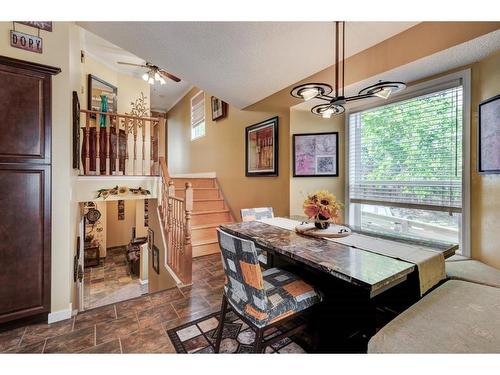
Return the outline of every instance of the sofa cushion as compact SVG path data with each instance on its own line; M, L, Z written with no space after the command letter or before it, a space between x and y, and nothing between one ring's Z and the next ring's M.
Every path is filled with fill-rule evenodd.
M462 260L464 261L446 262L446 271L448 278L456 280L462 280L495 287L500 288L500 271L477 260Z
M451 280L446 282L435 290L424 297L385 326L368 342L368 353L500 353L500 289L463 281Z

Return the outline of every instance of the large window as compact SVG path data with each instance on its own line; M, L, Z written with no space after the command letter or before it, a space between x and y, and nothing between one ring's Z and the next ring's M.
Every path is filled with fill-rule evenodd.
M402 100L350 113L348 121L349 133L349 165L348 198L350 223L368 229L392 233L403 233L414 237L458 243L462 241L463 183L463 87L462 80L455 80L414 94Z
M205 104L204 93L202 90L191 99L191 139L193 140L205 136Z

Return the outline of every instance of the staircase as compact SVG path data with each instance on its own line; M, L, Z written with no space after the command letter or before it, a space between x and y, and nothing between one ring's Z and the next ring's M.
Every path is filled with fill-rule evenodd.
M191 232L192 254L193 258L213 254L219 252L219 248L216 229L220 224L234 222L234 219L227 205L215 178L203 177L197 177L181 178L171 177L175 187L175 196L181 198L185 198L185 190L186 183L191 183L193 190L193 210L191 213Z

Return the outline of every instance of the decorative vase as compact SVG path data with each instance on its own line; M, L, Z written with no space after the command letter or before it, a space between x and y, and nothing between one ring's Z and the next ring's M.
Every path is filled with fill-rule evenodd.
M108 100L106 95L102 94L101 96L100 94L101 102L101 112L107 112L108 110ZM106 116L102 115L104 116L100 116L100 126L101 128L105 128L106 126Z
M330 222L327 221L315 221L315 227L318 229L326 229L330 226ZM328 220L327 218L320 214L319 213L318 218L320 220Z

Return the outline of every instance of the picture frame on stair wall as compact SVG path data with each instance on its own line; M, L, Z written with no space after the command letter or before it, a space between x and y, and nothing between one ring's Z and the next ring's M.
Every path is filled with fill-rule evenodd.
M149 249L153 249L154 243L154 231L150 228L148 226L147 233L147 239L148 247Z
M159 266L159 248L154 245L153 244L152 253L152 264L153 268L158 275L160 273Z

